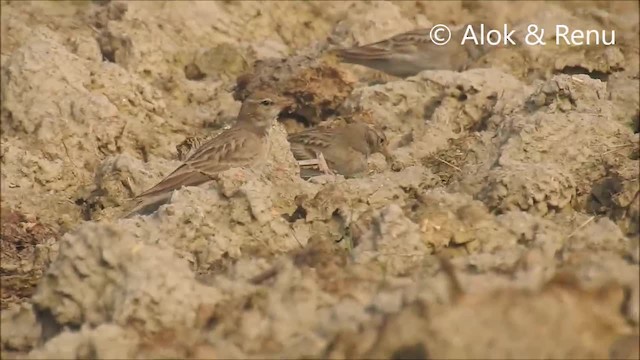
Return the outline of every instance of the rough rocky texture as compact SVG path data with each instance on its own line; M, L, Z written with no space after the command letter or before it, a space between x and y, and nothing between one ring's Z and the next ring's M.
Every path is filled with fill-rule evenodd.
M639 329L640 189L639 183L638 4L633 2L335 2L2 2L1 30L2 132L2 333L1 358L467 358L472 357L637 358ZM458 25L474 20L499 28L506 22L518 30L533 22L550 29L559 23L578 28L616 29L617 46L521 46L496 48L463 72L427 71L402 81L359 66L338 64L324 50L375 41L396 33L440 23ZM260 168L227 170L213 183L178 190L155 214L122 219L134 196L158 181L179 164L180 145L188 137L216 135L233 122L242 98L264 86L295 100L297 106L272 127L269 160ZM359 179L325 176L303 182L286 140L287 133L311 126L337 126L354 120L378 124L391 142L393 162L377 154L369 158L370 172ZM545 40L553 43L554 31L546 31Z
M7 208L2 208L0 219L2 230L2 237L0 259L0 272L2 288L2 305L3 309L11 303L28 299L33 293L39 279L50 263L57 247L56 245L59 235L48 226L39 222L36 217L13 211Z
M615 314L615 310L606 304L618 304L623 296L621 289L616 287L587 290L576 288L574 283L555 280L534 295L528 291L508 290L493 291L482 295L467 295L458 300L453 307L417 302L409 304L401 311L365 325L358 334L341 334L330 347L329 358L459 358L463 357L480 358L497 357L501 358L518 357L521 353L534 357L561 358L605 358L616 335L625 325ZM542 348L538 339L548 336L556 337L558 346ZM575 347L570 344L575 336L583 338L583 346ZM459 338L472 337L474 341L459 343ZM482 330L488 328L497 329L490 332ZM474 319L471 324L467 323L470 318Z

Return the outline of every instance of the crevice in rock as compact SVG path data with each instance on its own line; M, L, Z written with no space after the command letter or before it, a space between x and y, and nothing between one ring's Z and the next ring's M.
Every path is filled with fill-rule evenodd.
M588 75L590 78L603 81L604 82L608 81L609 75L611 74L596 70L591 71L583 67L579 66L566 66L559 71L555 71L556 74L560 73L570 75L577 75L581 74Z

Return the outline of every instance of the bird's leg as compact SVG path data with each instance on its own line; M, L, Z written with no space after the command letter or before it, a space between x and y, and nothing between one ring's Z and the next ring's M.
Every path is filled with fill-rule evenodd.
M322 153L320 151L317 156L318 164L320 172L321 171L326 175L334 175L334 174L330 169L327 164L325 159Z
M333 173L328 166L324 157L322 153L318 151L316 159L301 160L297 161L297 162L300 167L309 166L317 166L319 170L320 171L327 175L334 175Z

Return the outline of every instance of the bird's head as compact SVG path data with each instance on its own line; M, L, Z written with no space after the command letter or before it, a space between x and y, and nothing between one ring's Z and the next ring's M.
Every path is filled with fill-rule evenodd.
M382 130L378 127L373 125L367 125L365 132L365 138L370 150L370 154L376 153L380 153L384 155L387 160L390 156L388 146L388 141L386 136Z
M293 105L293 101L289 99L276 94L263 91L258 91L249 96L242 104L238 118L238 123L247 123L257 127L266 129L270 127L274 120L276 120L280 112L286 108Z

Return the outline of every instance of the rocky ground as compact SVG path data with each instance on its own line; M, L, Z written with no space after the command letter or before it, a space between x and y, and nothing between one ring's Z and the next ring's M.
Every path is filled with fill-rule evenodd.
M639 85L638 3L634 2L297 2L3 2L1 27L2 156L2 358L134 358L155 357L228 358L514 358L639 358ZM616 29L616 46L503 47L490 52L463 72L429 71L399 80L355 65L345 65L323 55L326 48L372 42L400 32L439 23L458 25L475 20L516 26L565 24L582 29ZM230 170L209 187L181 189L153 216L120 219L131 197L157 182L178 164L176 147L188 137L219 132L235 118L241 100L257 86L267 86L298 101L298 112L284 115L272 133L270 161L262 172ZM377 154L370 159L370 175L358 179L322 178L309 182L301 181L285 135L304 127L344 121L366 121L383 126L393 146L394 164Z

